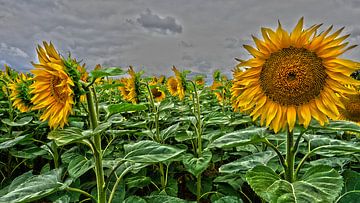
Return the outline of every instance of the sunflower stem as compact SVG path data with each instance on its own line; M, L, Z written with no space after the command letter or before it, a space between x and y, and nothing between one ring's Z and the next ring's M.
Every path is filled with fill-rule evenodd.
M94 150L95 168L95 172L97 184L97 193L98 203L105 203L106 201L106 196L104 188L105 186L104 174L103 170L102 161L101 137L101 136L100 132L94 136ZM93 130L98 126L98 122L93 98L91 89L87 87L84 89L86 90L86 94L88 107L90 122L92 130Z
M202 131L201 126L202 128L201 119L200 102L199 95L197 91L196 84L192 81L188 81L193 85L194 89L194 94L196 101L197 102L193 102L194 108L196 111L195 115L197 118L196 135L197 133L197 156L198 158L202 156ZM201 183L202 173L201 173L196 177L197 179L197 191L196 189L197 202L200 202L201 196Z
M294 182L294 160L295 156L294 147L294 142L293 131L290 131L288 127L287 129L286 148L286 164L287 166L285 172L285 176L286 180L290 182L290 183Z

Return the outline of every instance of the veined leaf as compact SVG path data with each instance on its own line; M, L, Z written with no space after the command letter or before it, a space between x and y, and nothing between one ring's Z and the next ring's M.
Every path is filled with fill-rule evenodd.
M29 202L37 200L50 194L55 192L64 185L58 179L59 173L60 172L56 170L52 170L47 173L28 177L26 174L27 179L20 184L15 185L9 188L8 193L0 198L0 203L14 203Z
M260 165L255 167L246 173L246 179L254 191L268 202L285 203L297 203L306 202L329 203L333 202L340 192L343 184L342 177L335 170L328 166L323 165L315 166L306 171L302 178L292 183L282 179L269 167Z
M167 145L163 145L153 141L145 140L144 141L140 141L136 143L124 145L125 155L124 159L135 162L144 163L156 163L165 161L175 157L179 155L185 151L185 149L181 149L171 146Z
M184 155L183 159L183 163L187 171L188 171L194 175L195 176L197 176L207 169L211 160L212 156L212 154L210 150L204 150L201 157L194 157L194 155L192 154L188 154Z
M52 131L48 134L48 139L53 140L54 140L57 145L58 146L62 146L76 142L89 137L91 136L91 133L83 133L81 129L73 127L68 127L70 128L60 129L56 129Z
M121 68L117 67L108 67L110 68L105 68L97 70L94 70L90 72L90 76L96 79L97 78L108 76L114 76L123 75L125 73Z
M24 117L16 121L11 121L8 119L1 119L1 121L5 124L9 126L15 127L24 126L28 124L32 121L33 117L29 116L28 117Z
M265 134L266 128L250 128L242 130L241 130L225 134L217 139L215 139L213 143L211 143L209 147L226 148L230 148L244 145L262 142L264 140L263 135Z
M24 136L20 136L13 138L5 138L0 140L1 144L0 142L0 149L10 148L11 147L26 139L26 138L30 136L28 135L22 135Z
M330 121L329 123L323 126L321 126L318 122L310 123L312 124L308 127L315 129L326 129L335 131L347 131L360 133L360 125L357 124L357 123L349 121Z

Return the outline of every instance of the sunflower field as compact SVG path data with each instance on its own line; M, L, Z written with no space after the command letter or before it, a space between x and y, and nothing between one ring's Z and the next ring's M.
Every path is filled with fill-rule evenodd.
M145 76L143 71L137 72L135 67L88 67L81 60L60 54L52 42L44 42L36 48L38 59L34 59L32 71L23 74L7 66L0 73L0 203L36 202L43 203L47 202L66 203L75 202L122 203L175 203L198 202L228 203L277 202L316 203L355 203L360 201L360 63L340 56L354 47L345 42L349 35L341 35L342 29L333 31L333 26L323 30L320 23L304 29L302 17L291 32L284 30L279 22L277 29L261 28L262 39L252 36L255 46L243 45L252 56L247 60L239 59L231 80L218 70L214 72L211 80L202 75L192 76L191 71L173 66L173 76Z

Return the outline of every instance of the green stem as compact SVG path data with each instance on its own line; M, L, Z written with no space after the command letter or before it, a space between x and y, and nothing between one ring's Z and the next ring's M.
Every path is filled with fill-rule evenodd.
M126 168L117 179L114 185L110 194L108 203L111 203L114 197L116 190L118 186L118 185L123 177L128 171L132 169L131 165L130 167Z
M200 101L196 86L196 84L192 81L190 81L192 84L194 88L194 92L196 100L196 102L193 102L194 108L196 111L197 123L196 130L195 128L197 135L197 157L201 157L202 155L202 131L201 126L202 128L201 120ZM197 179L197 189L196 194L197 198L197 202L200 202L201 196L201 178L202 174L201 173L196 177Z
M86 196L92 198L90 199L97 200L94 198L95 197L85 191L82 190L77 188L67 187L64 189L66 190L80 193Z
M165 175L163 165L162 163L159 163L159 167L161 178L161 183L162 189L165 189L166 185L165 180Z
M97 184L98 202L99 203L105 203L106 201L106 196L104 188L105 186L104 174L103 170L102 161L101 137L101 136L100 132L94 136L94 148L95 170ZM85 88L86 92L87 101L90 120L90 122L92 130L93 130L98 126L98 122L93 99L91 92L89 88Z
M278 150L276 146L275 146L265 138L264 141L264 143L268 146L273 149L279 158L282 165L284 169L285 171L287 167L287 166L286 162L283 156L279 150Z
M294 152L294 142L293 131L291 131L290 133L289 128L287 128L286 149L286 162L287 166L285 172L286 180L292 183L293 181L294 183L294 157L295 159Z

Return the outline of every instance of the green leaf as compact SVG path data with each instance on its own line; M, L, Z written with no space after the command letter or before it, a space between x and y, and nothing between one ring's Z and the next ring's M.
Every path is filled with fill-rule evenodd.
M2 119L1 121L5 124L9 126L15 127L24 126L28 124L32 121L33 117L29 116L28 117L24 117L16 121L10 121L10 119Z
M183 160L182 160L185 167L187 171L191 173L195 176L197 176L207 169L211 160L212 156L212 154L210 150L204 150L201 157L194 157L194 155L192 154L188 154L184 155Z
M163 145L153 141L145 140L144 141L140 141L136 143L124 145L125 155L124 159L135 162L142 163L156 163L165 161L170 159L176 157L185 151L185 149L181 149L171 146L167 145Z
M123 203L147 203L145 200L140 197L136 196L131 196L127 198L126 198Z
M251 154L247 156L245 156L237 160L223 165L219 168L219 172L222 173L229 173L229 174L241 172L245 172L253 168L258 165L266 165L272 158L276 156L275 152L271 151L263 151L265 152L254 153L256 154Z
M360 173L350 170L345 170L342 174L342 175L344 179L344 186L342 191L342 195L338 198L336 202L339 203L358 203L360 198Z
M134 177L130 177L126 179L127 189L134 188L141 188L150 184L151 182L151 178L146 176L132 176Z
M263 135L265 134L266 128L249 128L245 129L229 133L226 134L217 139L215 139L213 143L211 143L209 147L214 148L212 147L223 148L229 148L236 147L244 145L258 143L264 141Z
M1 144L0 142L0 149L3 149L12 147L22 141L26 139L29 135L22 135L24 136L20 136L13 138L9 138L11 139L5 138L0 140Z
M72 158L68 166L68 171L70 176L74 179L76 179L85 173L89 170L94 167L94 164L92 160L89 160L85 158L85 157L81 155L78 155Z
M90 72L90 76L96 79L97 78L108 76L114 76L123 75L125 73L121 68L117 67L108 67L110 68L105 68L97 70L94 70Z
M315 129L325 129L335 131L347 131L360 133L360 125L357 124L357 123L349 121L330 121L329 123L323 126L321 126L318 122L312 123L311 124L309 127Z
M93 132L93 135L101 133L111 127L111 122L104 122L106 123L102 123L95 128Z
M70 128L60 129L56 129L52 131L48 134L48 139L53 140L54 140L57 146L62 146L70 144L81 140L86 138L90 137L91 134L84 135L81 129L74 127L68 127Z
M118 113L131 112L142 111L147 109L148 108L146 105L142 104L137 104L125 103L122 103L118 104L113 104L106 106L105 105L105 110L107 113L107 117L108 117L114 114Z
M232 196L227 196L223 197L213 202L216 203L243 203L242 199L238 198L240 197Z
M174 103L169 100L168 100L161 102L159 106L158 111L161 112L166 110L170 110L174 108Z
M179 129L179 123L175 123L177 124L172 125L165 129L160 132L161 141L162 140L164 141L172 136L175 136L175 132Z
M335 170L328 166L322 165L311 167L306 171L302 178L292 183L282 179L270 168L266 166L257 166L247 172L246 177L247 181L255 192L264 199L269 202L284 203L299 202L297 203L306 202L328 203L333 202L340 192L343 184L341 176Z
M175 197L173 197L165 195L152 195L147 197L146 196L147 203L190 203L190 201L188 201Z
M57 170L52 170L47 173L33 176L29 177L20 184L18 184L10 189L6 195L0 197L0 203L12 203L29 202L37 200L48 195L57 191L62 185L58 177L59 175Z

